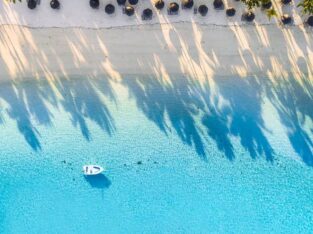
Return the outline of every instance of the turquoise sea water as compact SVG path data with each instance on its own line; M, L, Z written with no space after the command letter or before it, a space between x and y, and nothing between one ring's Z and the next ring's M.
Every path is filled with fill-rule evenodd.
M5 83L0 85L0 233L249 233L313 233L313 85L307 80L298 81L292 78L281 80L274 83L266 78L228 78L218 77L201 83L185 77L172 78L166 81L152 77L140 77L132 76L117 82L105 77L92 79L82 77L67 81L61 79L53 83L33 81L20 83ZM82 164L95 163L106 166L107 170L102 176L86 178L82 175Z

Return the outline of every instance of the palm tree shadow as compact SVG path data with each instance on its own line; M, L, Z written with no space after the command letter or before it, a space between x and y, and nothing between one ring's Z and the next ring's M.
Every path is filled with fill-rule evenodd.
M203 141L196 122L195 117L199 112L202 102L192 93L190 89L192 86L187 79L179 77L175 80L174 76L171 80L172 85L167 84L157 77L153 76L154 77L125 77L123 82L129 89L131 97L135 98L138 108L145 114L148 119L156 124L160 130L167 135L171 130L172 127L182 142L194 148L199 156L203 158L206 158Z
M281 122L286 127L288 138L295 152L302 158L303 162L310 166L313 166L313 154L312 150L313 146L313 142L305 128L304 123L308 120L312 121L313 119L312 109L313 101L313 85L305 78L302 80L297 80L293 77L288 77L275 86L269 83L266 88L268 97L271 97L271 101L275 107L279 115Z
M87 141L91 140L91 136L89 128L86 121L88 119L96 123L107 134L112 135L115 130L114 121L109 109L101 96L109 97L110 100L115 102L115 96L112 88L109 82L109 78L98 80L88 79L71 81L61 78L55 81L53 89L50 83L45 81L37 82L28 82L16 83L12 82L0 87L0 98L9 106L6 110L7 116L16 122L17 128L22 135L29 146L35 151L41 150L40 133L36 125L41 126L53 127L53 115L49 108L49 104L56 108L63 107L64 110L69 113L72 123L74 127L79 126L82 134ZM2 113L0 111L0 124L3 123Z
M110 187L111 183L111 182L106 176L102 174L97 174L99 175L88 176L84 176L86 181L94 188L102 189L106 189Z
M105 104L100 98L98 91L89 79L71 82L63 80L59 80L57 87L63 97L63 101L61 103L67 113L68 112L70 115L73 126L79 126L82 134L87 141L91 140L91 136L90 131L86 122L86 119L89 119L97 124L99 127L110 135L115 131L115 127L114 122L109 110ZM114 99L114 95L110 92L109 94L111 99ZM111 88L107 82L108 89L101 88L106 91Z
M255 158L263 153L268 161L272 161L274 156L274 151L271 146L270 143L264 133L266 130L262 115L262 89L255 77L246 78L244 79L237 77L230 77L232 78L216 79L220 93L222 96L229 104L228 118L230 119L230 123L229 130L232 135L240 138L240 143L249 153L252 158Z
M4 85L0 90L0 96L8 105L7 113L10 118L16 121L17 127L19 131L23 136L26 142L30 145L32 149L36 151L41 149L41 145L39 139L40 135L37 129L36 129L31 121L31 117L27 108L27 105L24 98L24 93L12 84Z
M223 115L217 114L215 110L211 110L211 113L206 114L202 119L202 124L206 127L207 131L207 133L216 143L219 150L222 151L229 160L233 160L235 157L233 146L229 138L230 132L227 125L227 120Z
M261 95L261 90L257 83L253 78L245 80L239 78L223 79L220 77L216 77L215 82L218 92L218 97L212 100L209 85L203 86L196 80L192 80L187 77L183 76L176 77L172 76L169 84L162 83L162 79L156 77L148 78L133 77L124 79L124 84L129 88L131 96L135 98L137 103L137 107L166 134L173 128L175 132L183 142L193 147L199 156L206 159L206 151L204 141L206 134L215 141L218 149L230 160L234 159L235 155L230 136L236 136L240 138L241 145L247 150L252 158L265 154L267 161L272 161L274 152L264 133L266 129L262 117L262 113L261 106L262 102ZM219 106L219 99L223 98L229 104L225 106Z

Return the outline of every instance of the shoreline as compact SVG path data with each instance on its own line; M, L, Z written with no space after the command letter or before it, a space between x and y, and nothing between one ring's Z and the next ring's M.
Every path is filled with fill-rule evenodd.
M311 79L313 72L313 34L302 27L279 27L275 25L235 26L221 26L203 25L195 23L171 23L173 24L128 26L121 28L99 29L73 28L31 28L20 26L0 26L0 82L7 80L22 80L28 77L52 79L77 75L95 76L105 74L112 78L119 79L125 75L152 75L165 77L174 74L186 75L196 79L209 79L213 76L237 76L244 77L254 75L281 78L291 75L296 77L307 76Z

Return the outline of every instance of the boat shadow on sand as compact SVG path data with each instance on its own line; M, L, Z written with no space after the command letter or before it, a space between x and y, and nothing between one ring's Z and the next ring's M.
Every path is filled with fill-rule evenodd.
M111 182L106 176L102 174L97 174L99 175L88 176L84 176L86 181L94 188L102 189L106 189L110 187L111 183Z

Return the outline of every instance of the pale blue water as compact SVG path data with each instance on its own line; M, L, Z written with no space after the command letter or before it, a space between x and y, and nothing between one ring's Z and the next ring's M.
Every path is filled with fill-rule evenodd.
M46 82L7 83L0 86L0 233L213 233L313 233L313 122L313 84L304 79L302 84L292 78L274 83L265 78L231 78L215 77L214 82L200 83L183 77L171 78L170 84L153 77L126 77L119 83L106 78L91 79L82 77L72 81L58 81L54 86ZM107 170L102 176L87 179L82 175L81 168L84 163L96 163L106 166Z

